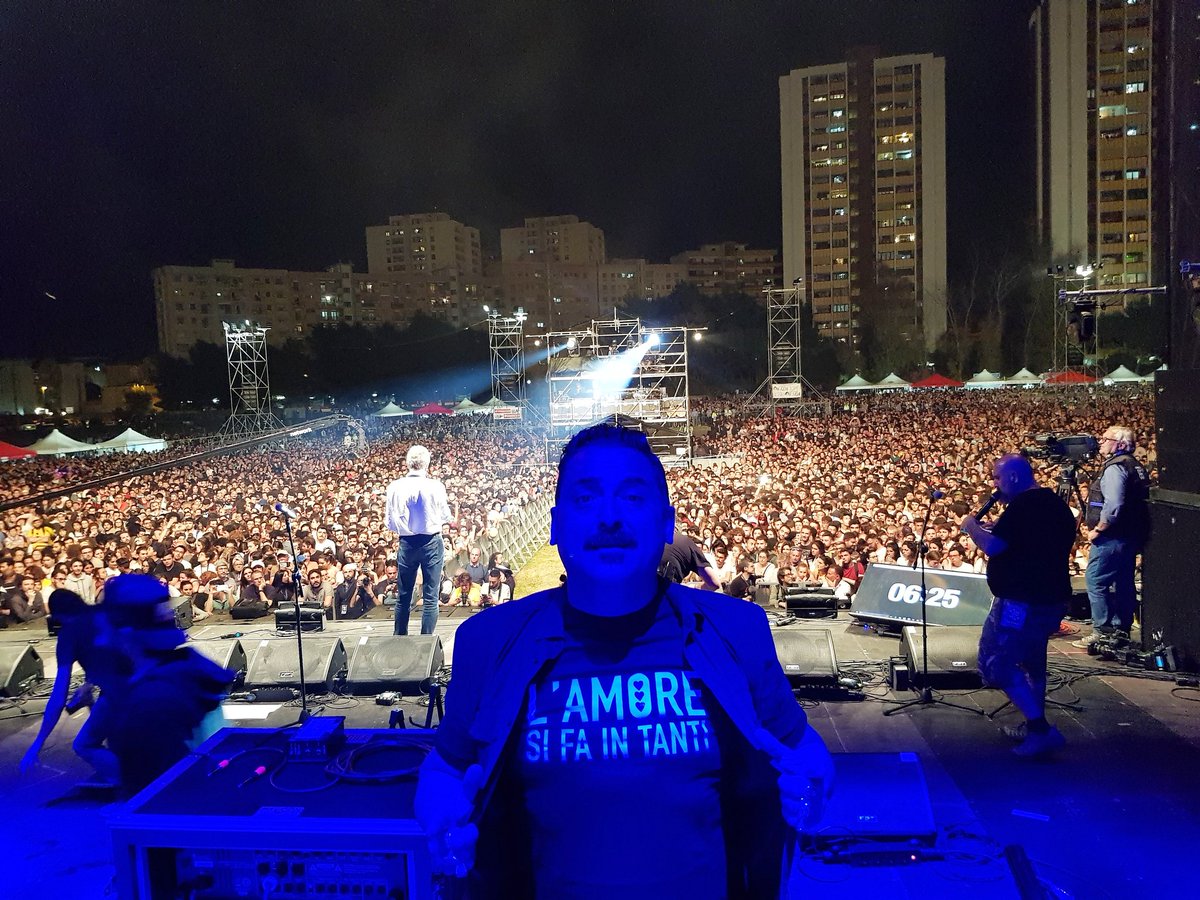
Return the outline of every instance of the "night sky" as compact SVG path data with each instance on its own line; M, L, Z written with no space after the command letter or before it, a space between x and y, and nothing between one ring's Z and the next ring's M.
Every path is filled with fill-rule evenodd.
M88 354L132 358L155 350L151 268L228 257L242 265L316 270L343 259L365 269L364 227L400 213L440 210L480 229L485 251L498 252L498 230L531 215L574 213L605 230L610 255L661 260L703 242L733 240L780 247L778 78L793 68L840 61L852 44L877 44L883 53L931 52L946 57L950 276L978 245L1019 243L1033 208L1032 78L1027 22L1035 0L809 0L741 2L700 0L465 2L161 2L48 3L43 0L6 0L0 7L0 311L0 356Z

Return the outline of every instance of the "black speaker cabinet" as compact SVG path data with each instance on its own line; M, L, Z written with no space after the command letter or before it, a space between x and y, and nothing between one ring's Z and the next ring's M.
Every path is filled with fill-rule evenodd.
M772 632L779 661L789 682L795 687L811 686L816 687L837 687L838 667L831 632L827 629L799 630L775 628Z
M1175 646L1177 666L1189 672L1200 671L1200 614L1197 610L1196 591L1198 576L1196 537L1200 532L1200 495L1156 491L1150 505L1151 534L1143 554L1142 593L1142 637L1144 649L1152 649L1160 642Z
M25 693L35 684L44 678L44 665L40 656L32 646L14 643L0 645L0 697L18 697Z
M930 687L971 689L982 687L982 679L978 670L978 648L983 626L942 626L928 628L928 674ZM917 687L924 687L923 672L924 653L920 626L905 626L900 644L901 653L906 657L910 683Z
M247 646L248 667L245 682L246 688L273 685L300 687L297 641L293 637L264 639ZM346 673L346 652L340 638L314 635L303 638L304 676L310 692L329 692Z
M349 692L357 694L372 694L390 690L408 693L428 692L428 680L444 664L444 653L440 637L436 635L363 635L353 638L349 637L347 684Z
M1159 487L1165 490L1190 493L1200 493L1200 370L1157 372L1155 378L1155 416L1157 435L1157 470Z
M244 679L247 669L247 654L239 639L221 639L191 640L186 644L202 655L221 666L237 673L239 681Z

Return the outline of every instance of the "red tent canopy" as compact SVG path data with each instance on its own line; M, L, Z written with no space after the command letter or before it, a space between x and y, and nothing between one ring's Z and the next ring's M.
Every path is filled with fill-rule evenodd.
M1044 384L1077 384L1092 383L1096 381L1095 378L1082 373L1071 370L1065 370L1065 371L1053 373L1045 377Z
M912 383L913 388L963 387L964 383L936 373L927 377Z
M431 414L448 415L453 415L453 410L435 403L428 403L412 411L416 415L427 415Z
M28 448L16 446L0 440L0 459L15 459L36 456L36 452Z

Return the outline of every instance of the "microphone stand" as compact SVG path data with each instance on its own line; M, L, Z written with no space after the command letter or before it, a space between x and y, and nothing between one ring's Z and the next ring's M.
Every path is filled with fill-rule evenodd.
M318 707L314 710L309 709L307 703L307 689L304 662L301 620L301 597L302 591L300 565L296 552L291 524L291 518L284 510L279 511L284 523L292 561L292 586L295 621L301 700L301 709L297 723L302 724L313 716L318 715L323 711L323 707Z
M920 537L916 550L917 557L911 568L917 569L919 564L920 578L921 632L922 642L922 676L921 689L918 697L901 703L884 711L883 716L889 716L914 706L923 707L934 705L941 705L982 715L986 715L983 710L950 702L934 696L929 683L928 656L928 619L926 601L927 592L926 579L926 556L928 547L925 541L931 516L932 504L935 498L932 490L929 495Z

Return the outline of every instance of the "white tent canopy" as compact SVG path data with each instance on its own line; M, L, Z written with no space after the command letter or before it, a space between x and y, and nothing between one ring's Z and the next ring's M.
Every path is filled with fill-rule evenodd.
M891 372L874 386L875 389L906 389L911 388L911 383L901 378L895 373Z
M127 428L124 432L107 441L89 448L98 451L127 452L155 452L165 450L167 446L166 440L149 437L138 432L131 428Z
M412 412L404 409L393 402L389 401L386 405L374 414L379 417L392 417L413 416Z
M1004 382L1000 374L985 369L976 373L964 383L967 388L993 388L1002 386Z
M844 392L866 390L874 389L874 385L864 379L860 375L856 374L835 389Z
M40 455L56 455L94 450L96 446L75 440L65 435L56 428L40 440L34 443L30 448Z
M1034 385L1042 383L1042 379L1028 370L1027 368L1023 368L1012 376L1004 380L1004 385Z
M1104 377L1104 381L1108 382L1125 383L1137 382L1141 380L1136 373L1130 370L1125 365L1121 365Z
M474 403L468 398L463 398L459 403L452 407L453 415L468 415L482 413L489 413L491 408Z

